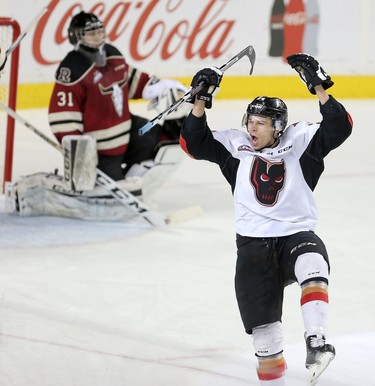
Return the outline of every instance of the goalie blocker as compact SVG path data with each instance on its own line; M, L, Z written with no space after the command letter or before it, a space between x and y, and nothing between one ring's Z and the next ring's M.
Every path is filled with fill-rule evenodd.
M23 177L14 184L8 183L5 188L6 206L6 212L23 216L34 216L47 215L99 221L108 221L127 220L135 216L134 212L122 204L100 186L93 188L92 181L92 169L95 165L94 157L80 153L86 149L89 155L93 144L90 139L77 140L76 136L71 136L63 145L64 149L64 176L48 173L37 173ZM167 143L160 147L153 161L139 166L142 175L138 179L142 183L137 185L142 200L149 201L155 193L171 175L181 162L183 154L178 144ZM129 180L116 181L121 188L129 189ZM87 156L90 165L83 166L81 161ZM91 189L81 189L91 187Z

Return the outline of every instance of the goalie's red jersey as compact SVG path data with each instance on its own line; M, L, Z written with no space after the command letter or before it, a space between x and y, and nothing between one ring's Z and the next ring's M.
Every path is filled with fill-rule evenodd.
M83 53L79 51L70 51L60 64L56 73L56 80L49 106L49 122L53 132L60 143L65 135L89 134L96 139L98 154L112 156L122 154L126 151L130 139L131 117L128 100L142 98L142 90L150 78L148 74L140 71L128 65L122 55L114 46L106 44L104 48L106 53L106 63L104 67L99 67L94 63Z

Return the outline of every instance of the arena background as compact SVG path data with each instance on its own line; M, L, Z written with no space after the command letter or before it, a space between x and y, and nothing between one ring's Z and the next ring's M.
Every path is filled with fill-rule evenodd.
M248 63L241 61L227 71L218 98L246 98L250 95L261 94L276 95L283 98L307 98L311 97L301 85L300 81L281 56L270 56L271 36L271 19L274 0L190 0L108 1L44 0L20 0L16 1L2 0L0 4L0 15L16 18L23 29L44 6L49 5L49 10L21 43L18 100L18 108L32 108L47 107L57 64L72 47L67 40L67 29L71 16L82 9L97 13L107 26L108 39L122 51L129 63L147 72L156 74L161 77L176 78L188 84L196 71L205 66L219 66L249 44L253 45L258 56L253 76L248 76ZM310 27L310 48L336 83L335 96L342 98L375 98L375 53L371 37L375 36L375 6L373 0L284 0L285 11L282 28L289 27L287 40L294 35L296 40L304 28L305 35ZM288 6L304 5L304 10L291 11ZM315 14L309 15L313 6ZM300 45L302 51L306 46Z
M139 218L128 222L94 222L50 216L20 217L7 213L4 196L0 198L0 386L40 386L63 385L96 386L167 386L258 386L252 342L243 330L234 294L235 240L231 191L216 165L186 156L180 167L153 198L152 208L164 214L195 206L202 207L203 215L163 228L153 229ZM72 48L66 40L66 29L71 15L82 8L98 10L108 22L109 36L133 65L164 77L176 77L187 82L200 67L222 64L250 43L256 48L257 60L253 76L248 76L248 62L240 61L227 72L212 109L207 111L210 127L216 130L239 126L249 98L262 94L282 96L288 105L290 123L305 119L315 123L321 119L317 99L312 97L281 56L269 57L271 41L270 21L274 0L177 0L81 1L50 1L52 11L22 40L20 61L19 114L53 139L48 123L47 107L57 63ZM354 122L353 135L326 158L325 171L315 191L319 213L318 234L325 240L331 260L329 340L337 348L337 356L319 381L319 386L374 386L373 363L375 340L374 276L375 272L373 247L375 206L367 197L375 188L375 168L372 145L375 84L374 20L374 0L308 0L303 5L316 4L319 10L315 31L316 55L336 83L331 92L349 110ZM306 385L304 330L299 306L300 290L296 284L286 288L283 319L288 386ZM15 132L13 183L29 173L63 171L62 155L17 121ZM16 17L23 29L48 2L33 0L0 0L0 15ZM131 109L136 114L153 117L145 102L131 102ZM297 28L306 19L302 12L288 19Z

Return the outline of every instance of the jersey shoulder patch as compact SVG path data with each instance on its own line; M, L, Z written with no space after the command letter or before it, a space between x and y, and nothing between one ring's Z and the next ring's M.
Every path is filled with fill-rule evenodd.
M225 146L227 150L233 154L237 151L239 147L244 145L249 145L249 136L244 130L234 129L230 129L226 129L218 131L214 131L213 134L214 138Z
M55 77L56 81L67 84L76 82L78 80L88 71L93 64L86 56L81 53L77 51L70 51L60 64L56 72Z

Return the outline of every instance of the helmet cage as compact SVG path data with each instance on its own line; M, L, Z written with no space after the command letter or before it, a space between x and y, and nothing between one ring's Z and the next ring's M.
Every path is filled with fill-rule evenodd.
M92 48L98 48L104 43L105 39L105 34L103 22L98 19L96 15L92 14L86 13L82 11L73 18L68 29L69 42L74 45L79 43L85 46ZM103 34L102 38L98 42L97 38L93 38L88 36L85 38L85 33L92 31L98 31L102 30Z

